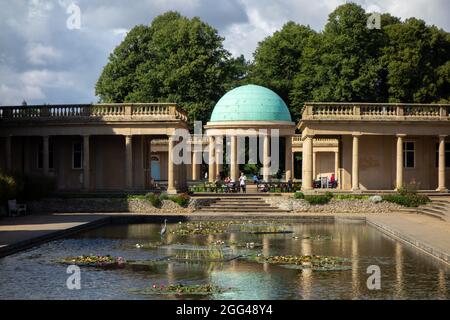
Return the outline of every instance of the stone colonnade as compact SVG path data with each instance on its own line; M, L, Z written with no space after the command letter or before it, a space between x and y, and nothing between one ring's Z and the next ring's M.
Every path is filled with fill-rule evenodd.
M214 182L216 178L223 170L224 145L225 137L222 135L211 135L208 136L208 178L209 182ZM243 152L242 150L238 150L238 133L229 136L230 146L228 150L229 152L230 178L236 181L238 180L240 174L239 169L239 152ZM261 133L258 136L263 139L262 143L263 147L262 153L263 157L262 161L263 167L263 181L270 181L271 171L270 173L271 159L271 146L270 129L269 132ZM285 163L286 181L292 180L293 176L292 145L292 136L285 136L286 141L285 146ZM194 162L193 161L192 175L194 181L198 176L198 169ZM195 154L192 158L198 158Z
M305 191L309 191L313 189L313 181L315 177L315 152L313 146L314 134L306 134L303 138L303 163L302 172L303 176L302 183L302 189ZM352 135L352 168L351 172L352 190L356 192L360 191L359 168L359 147L362 134L356 133ZM396 191L404 186L404 154L403 145L406 134L396 134L396 178L395 185ZM446 135L439 135L438 156L438 187L436 191L443 192L448 192L446 185L445 147ZM339 170L340 166L339 159L339 151L335 153L335 172L340 184L343 182L339 179Z

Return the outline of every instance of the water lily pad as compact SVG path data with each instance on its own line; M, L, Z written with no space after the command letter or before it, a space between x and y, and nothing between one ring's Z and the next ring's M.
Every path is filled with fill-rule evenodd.
M226 291L226 290L217 286L209 284L203 285L198 285L186 286L182 284L178 284L176 285L171 285L167 286L159 285L152 285L151 287L142 289L130 289L129 291L132 293L142 295L208 295L222 293Z

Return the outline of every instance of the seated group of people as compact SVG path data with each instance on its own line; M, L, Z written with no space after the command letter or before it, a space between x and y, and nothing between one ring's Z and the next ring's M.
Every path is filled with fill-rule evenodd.
M221 176L217 176L215 182L217 189L221 187L223 184L225 187L225 192L229 193L230 192L241 192L246 193L246 179L247 179L243 172L241 172L241 174L239 178L239 181L237 182L232 178L228 176L224 178L223 183L222 182Z
M331 174L330 178L328 180L327 178L326 186L323 186L323 184L322 180L318 180L314 181L314 188L337 188L338 182L335 177L335 174Z

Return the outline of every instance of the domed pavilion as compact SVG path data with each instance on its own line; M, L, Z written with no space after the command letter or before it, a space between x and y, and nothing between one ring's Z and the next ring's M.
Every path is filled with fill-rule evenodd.
M263 181L269 181L271 175L277 171L278 166L275 157L271 157L271 150L276 152L278 160L278 150L274 149L275 140L284 139L284 146L286 150L285 165L285 176L287 181L292 178L292 162L291 149L292 137L295 133L295 124L292 120L287 105L274 91L264 87L250 84L238 87L228 92L219 100L215 106L210 119L205 128L209 141L209 180L214 181L215 177L223 171L223 160L224 144L226 148L228 162L230 166L230 177L236 180L239 175L239 165L242 161L245 150L246 139L238 138L249 138L248 143L251 150L256 151L254 147L258 146L259 162L263 164ZM226 145L223 141L226 136Z

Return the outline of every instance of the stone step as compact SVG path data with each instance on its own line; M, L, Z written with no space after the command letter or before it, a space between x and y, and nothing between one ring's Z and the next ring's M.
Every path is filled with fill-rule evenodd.
M222 209L226 209L238 211L245 209L254 210L259 210L274 209L278 209L273 207L267 206L269 207L251 206L242 207L238 206L217 206L211 205L213 206L204 206L200 208L205 208Z
M244 199L238 199L232 198L234 199L218 199L214 201L219 202L237 202L241 203L250 202L265 202L265 200L256 198Z
M243 204L229 204L217 203L213 203L208 206L215 207L238 207L236 208L245 207L270 207L271 205L266 203L256 204L247 204L249 203Z
M420 214L428 216L434 218L444 221L446 221L445 217L444 217L441 215L434 213L435 212L426 211L422 209L423 210L418 210L417 213Z
M446 214L444 213L440 210L434 208L428 207L420 207L419 206L418 211L423 212L427 212L429 213L438 215L443 216Z
M197 211L206 212L225 212L223 213L230 212L237 212L241 213L246 212L246 213L251 212L259 213L263 212L268 213L288 213L288 211L283 210L276 208L260 208L256 209L240 208L236 209L232 208L216 208L206 207L202 207Z

